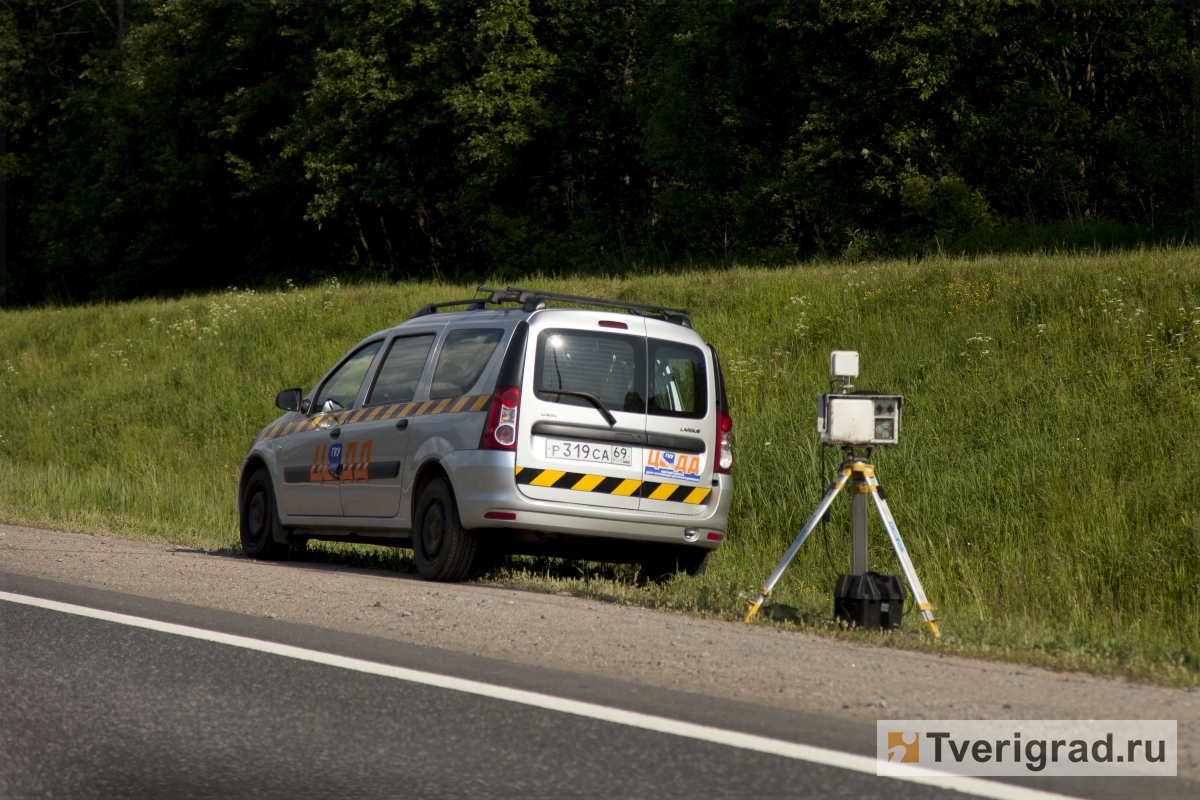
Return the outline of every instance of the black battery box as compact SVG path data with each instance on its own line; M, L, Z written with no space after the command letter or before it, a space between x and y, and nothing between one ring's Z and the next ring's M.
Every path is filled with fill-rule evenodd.
M863 574L843 574L838 576L834 594L834 618L864 629L897 629L901 627L904 604L907 596L903 580L900 576L867 572Z

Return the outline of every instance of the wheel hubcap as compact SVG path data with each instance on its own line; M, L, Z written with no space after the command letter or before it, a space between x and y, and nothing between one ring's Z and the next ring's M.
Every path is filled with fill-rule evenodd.
M425 552L431 558L435 558L440 551L444 537L445 527L444 509L440 503L436 503L427 510L422 527L422 538Z
M247 514L247 526L252 538L256 541L264 534L266 526L266 509L267 505L265 491L260 488L251 498Z

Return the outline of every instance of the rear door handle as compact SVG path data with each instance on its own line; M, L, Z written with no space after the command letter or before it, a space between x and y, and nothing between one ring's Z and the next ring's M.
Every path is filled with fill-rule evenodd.
M407 429L409 422L410 421L406 418L397 421L396 426L397 431L403 431Z
M332 429L329 433L330 438L334 439L338 439L342 433L340 426Z

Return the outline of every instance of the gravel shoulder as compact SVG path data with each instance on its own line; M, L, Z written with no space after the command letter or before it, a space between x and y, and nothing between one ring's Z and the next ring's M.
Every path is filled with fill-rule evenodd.
M884 718L979 719L1177 719L1179 724L1179 775L1200 779L1200 692L1130 683L1117 679L1057 672L1021 665L890 649L828 639L803 632L692 618L680 614L481 584L430 584L414 576L305 563L257 562L238 556L110 537L0 525L0 571L367 635L454 651L865 723Z

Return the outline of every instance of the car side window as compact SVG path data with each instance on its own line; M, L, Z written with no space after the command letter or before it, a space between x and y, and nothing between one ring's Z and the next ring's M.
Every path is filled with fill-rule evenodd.
M700 419L707 414L707 371L704 357L700 350L692 346L660 340L650 339L651 391L649 401L649 413L653 415Z
M398 337L391 342L367 400L367 405L406 402L412 401L436 334L430 333L412 336Z
M465 394L475 384L494 352L504 333L503 329L462 329L449 332L439 355L430 393L430 399L454 397Z
M313 407L314 411L336 411L352 406L364 380L371 362L384 342L380 340L365 345L348 358L325 382L319 391Z

